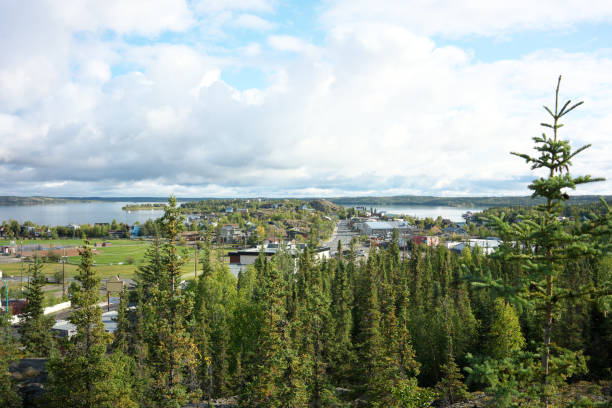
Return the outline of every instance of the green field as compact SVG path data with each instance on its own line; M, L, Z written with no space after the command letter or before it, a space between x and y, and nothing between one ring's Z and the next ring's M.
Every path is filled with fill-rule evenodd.
M81 239L68 239L30 239L16 240L0 239L0 245L9 245L11 241L15 242L18 245L34 245L38 244L44 247L53 246L82 246L85 241ZM109 242L113 245L117 245L141 243L146 243L146 241L137 240L105 239L94 238L88 240L92 246L95 243Z
M137 240L114 240L110 241L92 240L91 244L98 242L112 242L110 247L96 247L94 255L95 269L99 276L103 279L118 275L122 278L133 279L138 266L143 265L145 252L150 245L150 242ZM30 264L26 262L18 263L0 263L0 268L3 272L3 277L18 277L22 276L27 277ZM179 251L185 252L186 262L182 267L183 279L191 279L194 275L194 249L189 247L179 247ZM81 258L77 256L68 257L68 261L65 266L66 281L78 274L77 268ZM46 284L45 289L49 304L55 303L52 299L61 297L62 284ZM54 262L50 263L43 263L43 273L47 276L62 275L63 264ZM67 245L76 246L83 245L83 240L52 240L52 245ZM8 281L8 285L12 292L11 297L17 297L21 284L20 279ZM24 245L29 244L40 244L46 248L51 241L39 240L30 241L24 241ZM201 268L198 261L198 273ZM223 250L225 256L228 250ZM0 245L5 243L0 241Z

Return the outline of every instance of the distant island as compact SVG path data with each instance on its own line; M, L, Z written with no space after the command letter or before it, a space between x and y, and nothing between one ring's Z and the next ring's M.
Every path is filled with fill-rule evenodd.
M124 211L130 211L157 210L161 210L165 209L166 205L167 204L161 203L140 203L138 204L129 204L122 207L123 212Z

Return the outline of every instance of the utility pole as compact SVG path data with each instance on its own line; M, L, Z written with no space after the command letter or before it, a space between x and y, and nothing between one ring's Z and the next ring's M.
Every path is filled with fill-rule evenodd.
M62 257L62 266L63 264L62 273L62 296L64 296L66 295L65 290L65 271L66 255L66 251L65 247L63 248L64 254Z
M23 249L23 240L21 240L21 257L20 255L21 261L21 268L20 287L20 292L23 292L23 272L24 268Z
M9 302L9 296L8 287L6 282L3 278L2 281L3 284L5 289L6 299L6 306L5 311L7 319L7 320L10 319ZM8 325L6 334L7 338L7 344L10 343L11 329ZM0 278L2 277L1 270L0 272ZM1 300L1 291L0 293L0 298ZM1 305L1 301L0 300L0 305Z

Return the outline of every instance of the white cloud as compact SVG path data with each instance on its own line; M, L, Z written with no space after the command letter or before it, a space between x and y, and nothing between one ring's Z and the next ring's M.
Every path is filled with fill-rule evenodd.
M517 58L483 64L461 48L441 45L393 20L334 25L327 30L325 41L315 46L305 39L287 35L268 35L266 50L254 42L233 50L237 54L215 58L202 51L202 45L176 44L131 45L120 39L102 42L96 32L74 37L81 24L44 20L45 11L36 11L43 24L33 27L22 14L0 16L0 43L0 88L0 193L67 195L151 195L175 193L187 196L395 194L407 193L462 194L527 193L526 182L534 177L523 162L509 155L509 151L529 151L532 137L540 133L538 124L547 118L540 105L551 103L557 74L563 73L562 96L587 101L560 131L576 145L593 142L594 147L575 160L577 172L610 177L612 142L608 134L612 124L612 51L576 53L546 50ZM270 84L265 89L238 90L221 80L223 70L246 66L246 60L265 73ZM176 24L141 25L116 22L113 29L144 33L189 25L189 17ZM262 8L260 3L228 2L233 9ZM611 182L584 191L612 192ZM104 15L91 27L110 27ZM208 3L208 8L218 9L221 3Z
M236 27L256 30L265 31L269 30L274 29L276 25L260 17L250 14L241 14L235 18L235 19L231 24Z
M268 44L274 49L281 51L300 52L309 51L313 51L316 49L313 45L306 42L296 37L288 35L272 35L268 37Z
M167 30L182 31L190 27L194 22L191 13L184 0L106 0L102 2L95 0L66 0L59 2L47 0L52 17L60 20L64 26L71 29L88 31L93 30L108 29L121 33L133 33L147 35L157 34ZM30 2L29 7L34 7Z
M486 35L496 35L511 31L526 30L545 30L569 26L574 24L588 22L612 22L612 3L607 0L594 0L588 2L588 7L583 0L543 0L539 1L519 0L505 2L485 0L465 0L461 1L427 0L407 3L403 0L384 0L373 2L366 0L339 0L327 3L321 19L329 27L359 24L366 21L401 25L414 32L426 35L462 36L471 34Z
M264 12L268 12L273 10L275 1L271 0L201 0L196 2L196 10L199 12L215 12L227 10L251 11Z
M261 46L257 43L251 43L239 49L239 50L242 55L249 57L253 57L258 56L261 52Z

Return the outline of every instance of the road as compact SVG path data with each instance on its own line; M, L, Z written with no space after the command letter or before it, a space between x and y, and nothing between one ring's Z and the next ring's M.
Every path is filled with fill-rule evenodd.
M349 248L349 244L353 237L359 237L359 233L352 231L349 227L349 220L340 220L337 225L332 235L331 239L323 243L324 246L329 246L332 254L336 254L338 243L341 240L343 249L345 250ZM362 251L366 257L370 249L360 244L359 243L356 247L356 253Z

